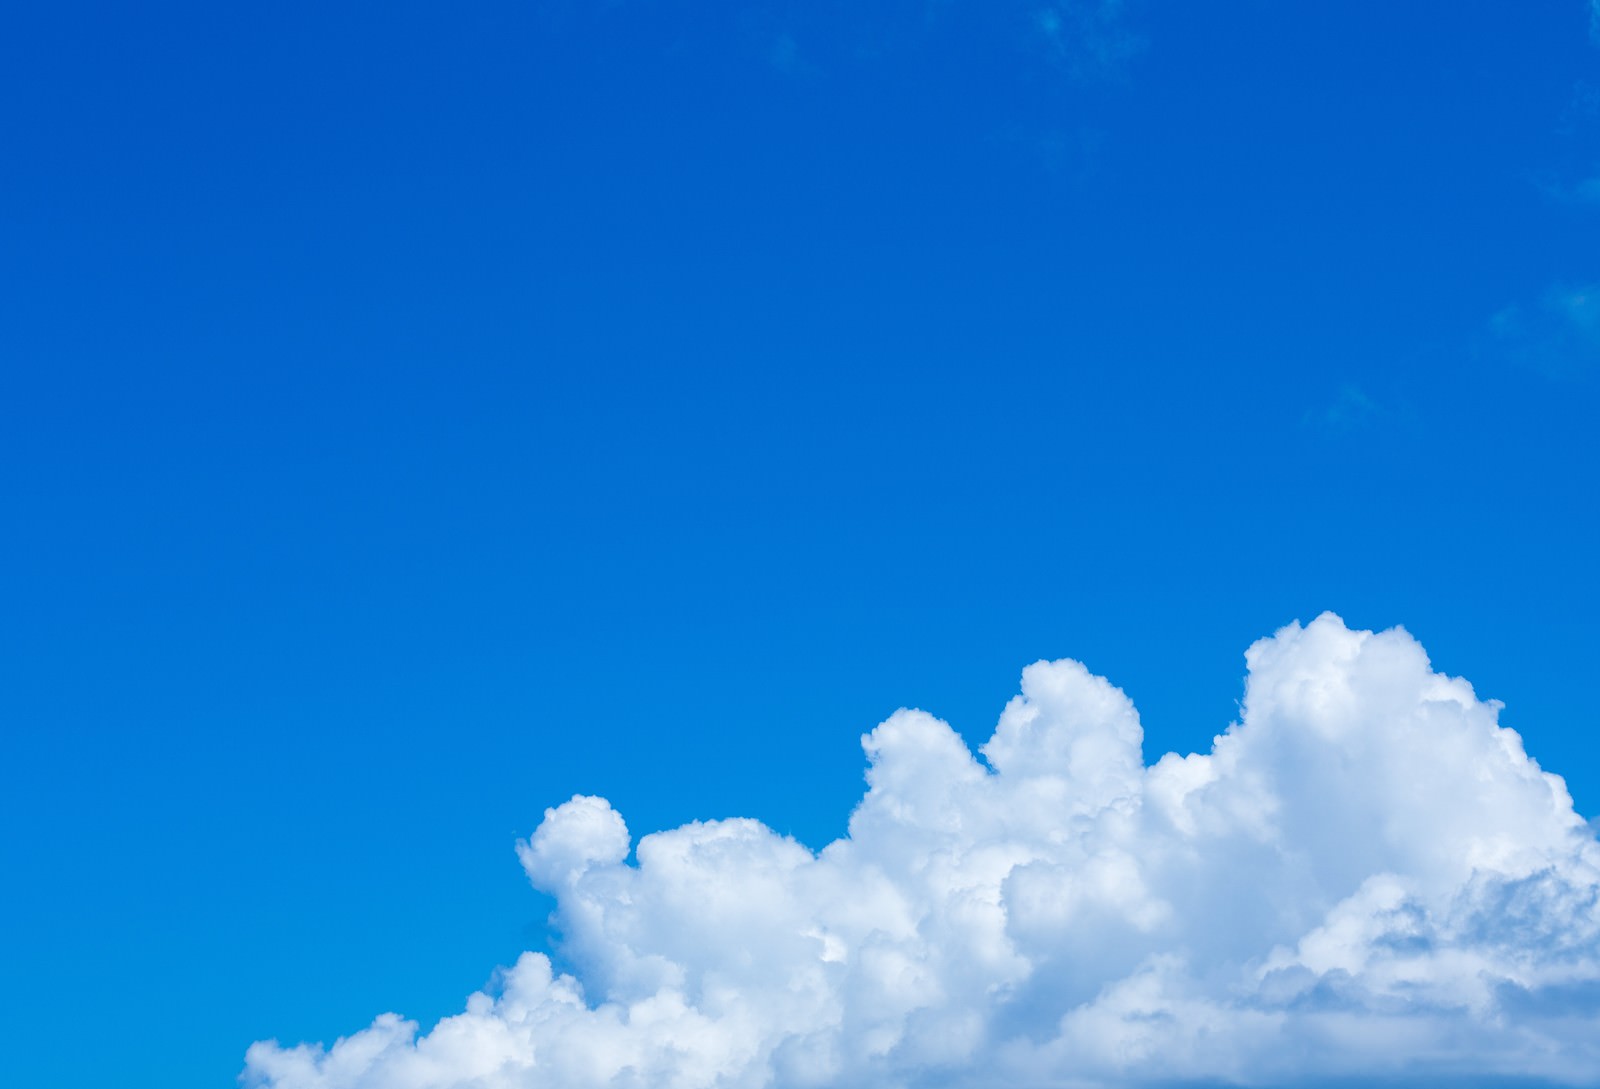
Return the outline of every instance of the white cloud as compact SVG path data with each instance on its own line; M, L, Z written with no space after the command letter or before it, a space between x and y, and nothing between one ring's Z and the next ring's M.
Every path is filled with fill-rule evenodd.
M1127 696L1074 661L1032 664L979 759L947 725L920 711L899 711L865 737L869 786L844 837L816 853L750 819L697 823L641 838L631 865L624 822L603 799L579 797L552 810L519 854L534 885L556 896L568 976L532 952L426 1035L391 1013L328 1049L257 1044L248 1053L245 1085L281 1089L501 1089L517 1087L1108 1086L1210 1079L1260 1085L1343 1077L1453 1078L1465 1074L1575 1083L1600 1081L1600 846L1557 777L1544 773L1466 682L1432 672L1424 651L1405 631L1358 632L1330 613L1253 645L1243 715L1208 752L1142 763L1140 722Z

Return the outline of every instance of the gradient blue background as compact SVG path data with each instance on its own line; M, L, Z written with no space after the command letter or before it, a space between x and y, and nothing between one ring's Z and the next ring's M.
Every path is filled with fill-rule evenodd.
M605 794L639 833L709 816L754 815L816 847L840 833L862 783L858 736L901 704L925 707L981 740L1029 660L1074 655L1127 690L1144 713L1148 755L1205 748L1236 712L1246 645L1288 621L1333 608L1355 626L1407 625L1445 671L1469 677L1590 816L1600 810L1596 689L1600 332L1600 159L1600 55L1583 1L1524 4L855 3L84 4L13 5L0 16L0 787L7 1082L32 1087L229 1085L254 1038L331 1040L388 1008L431 1022L524 948L543 948L547 903L525 887L511 845L574 791Z

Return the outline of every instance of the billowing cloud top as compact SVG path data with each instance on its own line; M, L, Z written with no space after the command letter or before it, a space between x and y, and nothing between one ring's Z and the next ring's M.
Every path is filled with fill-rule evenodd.
M1030 665L979 760L946 724L920 711L899 711L865 737L868 788L843 838L816 853L750 819L703 822L642 837L629 865L630 833L606 800L580 796L552 810L519 854L533 885L553 895L570 975L530 952L428 1034L391 1013L330 1048L259 1043L249 1050L243 1082L264 1089L439 1089L871 1086L1108 1086L1203 1080L1262 1085L1346 1077L1455 1078L1468 1074L1565 1083L1600 1082L1600 844L1574 810L1562 780L1541 770L1466 681L1433 673L1422 647L1404 631L1357 632L1327 613L1251 646L1244 712L1207 754L1142 761L1139 717L1124 693L1071 660Z

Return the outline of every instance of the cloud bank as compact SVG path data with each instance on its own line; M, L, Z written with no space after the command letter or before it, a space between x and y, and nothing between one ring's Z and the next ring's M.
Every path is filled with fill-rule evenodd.
M1329 613L1252 645L1243 712L1207 753L1143 761L1138 713L1121 691L1072 660L1032 664L979 757L946 724L920 711L900 710L865 737L868 789L842 838L816 853L750 819L694 823L632 841L622 818L603 798L577 797L553 809L518 853L533 885L555 896L565 975L531 952L427 1034L393 1013L328 1048L256 1043L241 1081L259 1089L621 1089L901 1086L1123 1086L1207 1080L1258 1085L1349 1077L1452 1081L1479 1076L1574 1084L1600 1081L1600 847L1558 777L1543 772L1466 681L1433 672L1423 649L1406 631L1356 632Z

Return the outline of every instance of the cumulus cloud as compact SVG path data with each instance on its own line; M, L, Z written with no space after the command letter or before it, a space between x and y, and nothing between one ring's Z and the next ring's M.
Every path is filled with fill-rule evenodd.
M1569 1084L1600 1082L1600 846L1558 777L1542 771L1466 681L1433 672L1422 647L1404 631L1355 632L1327 613L1251 646L1243 712L1206 753L1142 760L1140 719L1125 693L1072 661L1034 663L977 754L948 725L921 711L900 710L864 738L868 786L843 838L816 852L749 819L695 823L632 840L622 818L604 799L580 796L552 809L518 853L532 884L554 896L565 972L530 952L428 1033L391 1013L330 1047L254 1045L242 1081L259 1089L493 1089L590 1087L1115 1086L1200 1081L1266 1085L1349 1077L1456 1080L1466 1074Z

